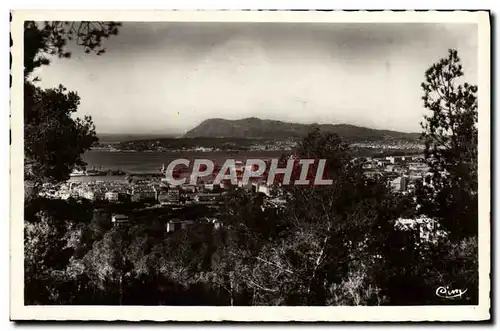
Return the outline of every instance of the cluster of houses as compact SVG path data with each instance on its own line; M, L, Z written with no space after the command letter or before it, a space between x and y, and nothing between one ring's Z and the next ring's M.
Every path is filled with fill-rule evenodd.
M254 151L292 151L297 145L297 141L293 139L283 139L281 140L276 140L268 141L252 144L249 148L249 150Z
M186 219L174 218L170 220L165 223L165 229L167 233L171 233L176 231L185 229L196 224L203 223L214 225L214 229L219 229L222 225L218 217L204 217L197 220L190 219ZM111 221L114 227L119 228L125 228L129 226L131 222L129 216L122 214L113 214L111 217Z
M144 180L131 183L123 181L119 182L105 181L74 181L63 184L57 189L45 190L46 194L56 198L65 199L72 198L82 198L94 201L123 202L130 201L135 202L148 201L154 204L184 208L190 205L206 205L217 210L229 188L233 186L228 180L216 185L209 180L203 180L195 185L185 184L171 187L168 183L160 181ZM363 170L367 176L382 176L387 179L394 191L401 192L408 192L412 190L417 179L421 179L427 175L429 170L422 156L391 156L382 158L363 158ZM425 218L417 219L399 219L395 225L402 230L418 230L422 241L433 241L445 234L438 227L435 221ZM245 170L242 163L238 161L236 165L238 176L237 187L244 188L255 192L259 192L268 197L263 203L263 208L271 208L278 209L286 203L283 199L270 197L269 186L262 178L245 184L241 181L241 173ZM201 220L180 219L174 217L165 223L166 231L173 232L188 227L201 221L211 223L218 229L221 225L218 217L205 217ZM129 216L122 214L113 214L111 220L114 226L119 227L127 226L130 222Z
M368 141L352 143L350 146L353 147L364 148L381 149L385 150L394 149L422 150L425 146L420 143L402 140L396 140L392 141L388 141L384 142L378 141Z
M417 232L418 238L421 242L429 242L434 243L438 242L441 238L446 238L447 234L446 231L442 230L438 221L434 219L425 216L421 216L416 218L410 219L402 218L398 219L395 223L395 228L402 231L408 231Z
M137 190L133 187L131 187L125 183L108 181L101 181L81 182L73 181L62 184L57 190L50 192L54 197L62 199L75 198L82 198L94 201L102 201L104 200L114 202L132 200L132 197L147 197L152 195L154 197L155 188L153 186L147 187Z
M144 181L133 184L125 182L110 182L106 181L88 182L77 182L73 181L61 185L58 189L45 190L45 195L60 199L78 198L82 198L93 201L124 202L149 202L164 205L210 204L217 204L221 202L223 195L227 193L228 187L233 186L229 181L224 181L219 184L214 184L210 182L203 182L196 185L185 184L177 186L168 185L167 183L152 181ZM269 195L269 188L266 183L261 181L257 182L250 182L244 186L239 180L237 187L243 188Z
M365 174L369 177L380 176L387 179L391 187L394 191L403 193L408 192L414 189L416 180L422 179L430 174L428 165L425 162L422 155L414 155L410 156L391 156L380 158L374 158L368 157L363 160L363 169Z

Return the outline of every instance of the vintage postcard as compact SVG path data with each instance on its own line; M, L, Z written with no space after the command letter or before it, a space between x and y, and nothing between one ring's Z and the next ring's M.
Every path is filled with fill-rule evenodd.
M484 321L490 320L490 17L487 11L412 12L272 11L54 11L12 11L11 32L11 252L10 315L12 320L231 321Z

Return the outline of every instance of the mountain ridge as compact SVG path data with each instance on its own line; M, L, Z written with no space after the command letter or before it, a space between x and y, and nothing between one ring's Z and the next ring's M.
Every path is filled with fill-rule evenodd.
M218 138L267 138L272 139L295 138L299 138L304 136L313 129L317 127L324 132L337 134L341 137L350 141L398 140L417 142L421 133L411 133L388 130L375 129L347 124L305 124L263 119L251 117L235 120L230 120L219 118L212 118L204 121L194 128L185 133L182 137L189 138L199 138L203 137Z

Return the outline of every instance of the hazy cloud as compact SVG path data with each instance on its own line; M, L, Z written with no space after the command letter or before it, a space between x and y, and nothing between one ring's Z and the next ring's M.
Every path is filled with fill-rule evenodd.
M43 86L53 86L60 83L78 92L82 99L78 115L92 114L99 132L141 133L154 132L176 133L188 130L207 118L216 117L232 119L254 116L263 118L308 123L346 123L406 131L418 131L420 122L425 111L422 106L420 85L425 71L433 62L446 55L449 48L457 48L463 62L466 79L473 84L477 79L477 29L475 25L453 24L404 24L218 23L125 23L118 36L106 42L107 54L100 56L84 55L81 49L72 46L74 56L68 60L55 60L52 65L39 70Z

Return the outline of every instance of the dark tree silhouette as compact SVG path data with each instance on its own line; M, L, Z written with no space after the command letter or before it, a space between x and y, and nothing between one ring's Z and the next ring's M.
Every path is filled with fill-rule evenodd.
M62 85L49 89L43 89L35 85L39 78L31 76L35 69L50 64L50 57L60 57L69 58L71 54L67 50L67 43L72 40L83 47L86 53L94 52L99 55L105 52L101 45L103 39L117 34L119 23L107 22L38 22L26 21L24 27L24 114L25 182L35 190L26 190L25 219L25 299L27 303L41 303L74 301L74 298L63 298L65 294L82 287L79 282L67 283L65 279L59 279L74 250L64 246L67 241L64 237L65 232L76 222L92 213L92 208L83 204L72 205L67 208L56 203L40 203L40 199L33 199L37 194L40 184L48 182L56 183L67 179L74 167L80 167L84 165L81 154L90 148L97 140L94 126L90 117L72 118L78 107L80 99L76 93L68 91ZM68 211L72 211L76 214L62 216ZM71 289L64 287L72 284L77 287Z
M477 86L466 83L462 85L458 84L459 78L463 76L462 67L456 50L449 50L448 58L443 58L426 71L426 82L422 83L424 106L432 112L431 116L426 116L422 126L424 130L422 137L425 143L425 155L431 173L418 187L417 196L422 207L422 211L430 216L437 217L453 237L461 238L477 234L477 223L478 217L477 202L477 146L478 142L477 117Z
M348 148L339 137L333 134L324 134L315 129L302 141L294 158L326 159L325 177L333 180L332 185L316 186L283 186L283 195L286 200L286 207L282 215L278 215L273 224L279 231L271 236L267 235L268 240L263 242L258 249L250 248L250 265L244 264L248 272L240 277L246 287L252 291L252 304L263 305L327 305L350 304L380 304L382 300L374 283L369 286L367 269L374 263L379 263L374 257L380 253L379 245L390 231L394 230L392 220L399 216L396 201L384 183L365 178L359 165L351 161ZM235 209L236 223L249 218L244 216L247 212L240 207L241 217ZM239 245L238 257L244 256L247 249ZM240 264L237 271L246 269ZM245 206L244 202L237 206ZM255 229L253 233L262 231Z
M47 182L59 182L67 179L74 166L84 166L81 154L90 148L97 140L95 129L90 116L74 119L70 116L77 110L80 98L75 92L69 92L61 85L56 88L44 90L30 83L25 83L25 108L24 115L25 125L24 129L25 135L25 179L38 183Z
M24 25L24 64L25 68L24 73L26 78L37 68L41 66L50 64L49 56L57 56L61 58L68 58L72 55L67 49L67 43L73 41L78 45L84 48L85 53L89 53L93 52L99 55L103 54L105 50L102 46L103 40L118 34L118 29L122 23L114 22L62 22L58 21L48 22L40 22L26 21Z
M118 33L119 22L40 22L26 21L24 28L24 72L25 78L24 87L25 161L25 179L36 185L45 182L59 182L67 179L74 167L80 167L84 165L81 154L90 148L97 140L93 123L89 116L74 119L70 116L77 110L80 100L76 92L67 91L61 84L56 88L44 90L34 84L40 79L31 76L36 68L50 64L50 57L70 58L71 54L67 49L67 44L72 40L84 48L86 53L94 52L98 55L103 54L102 41L107 38Z

